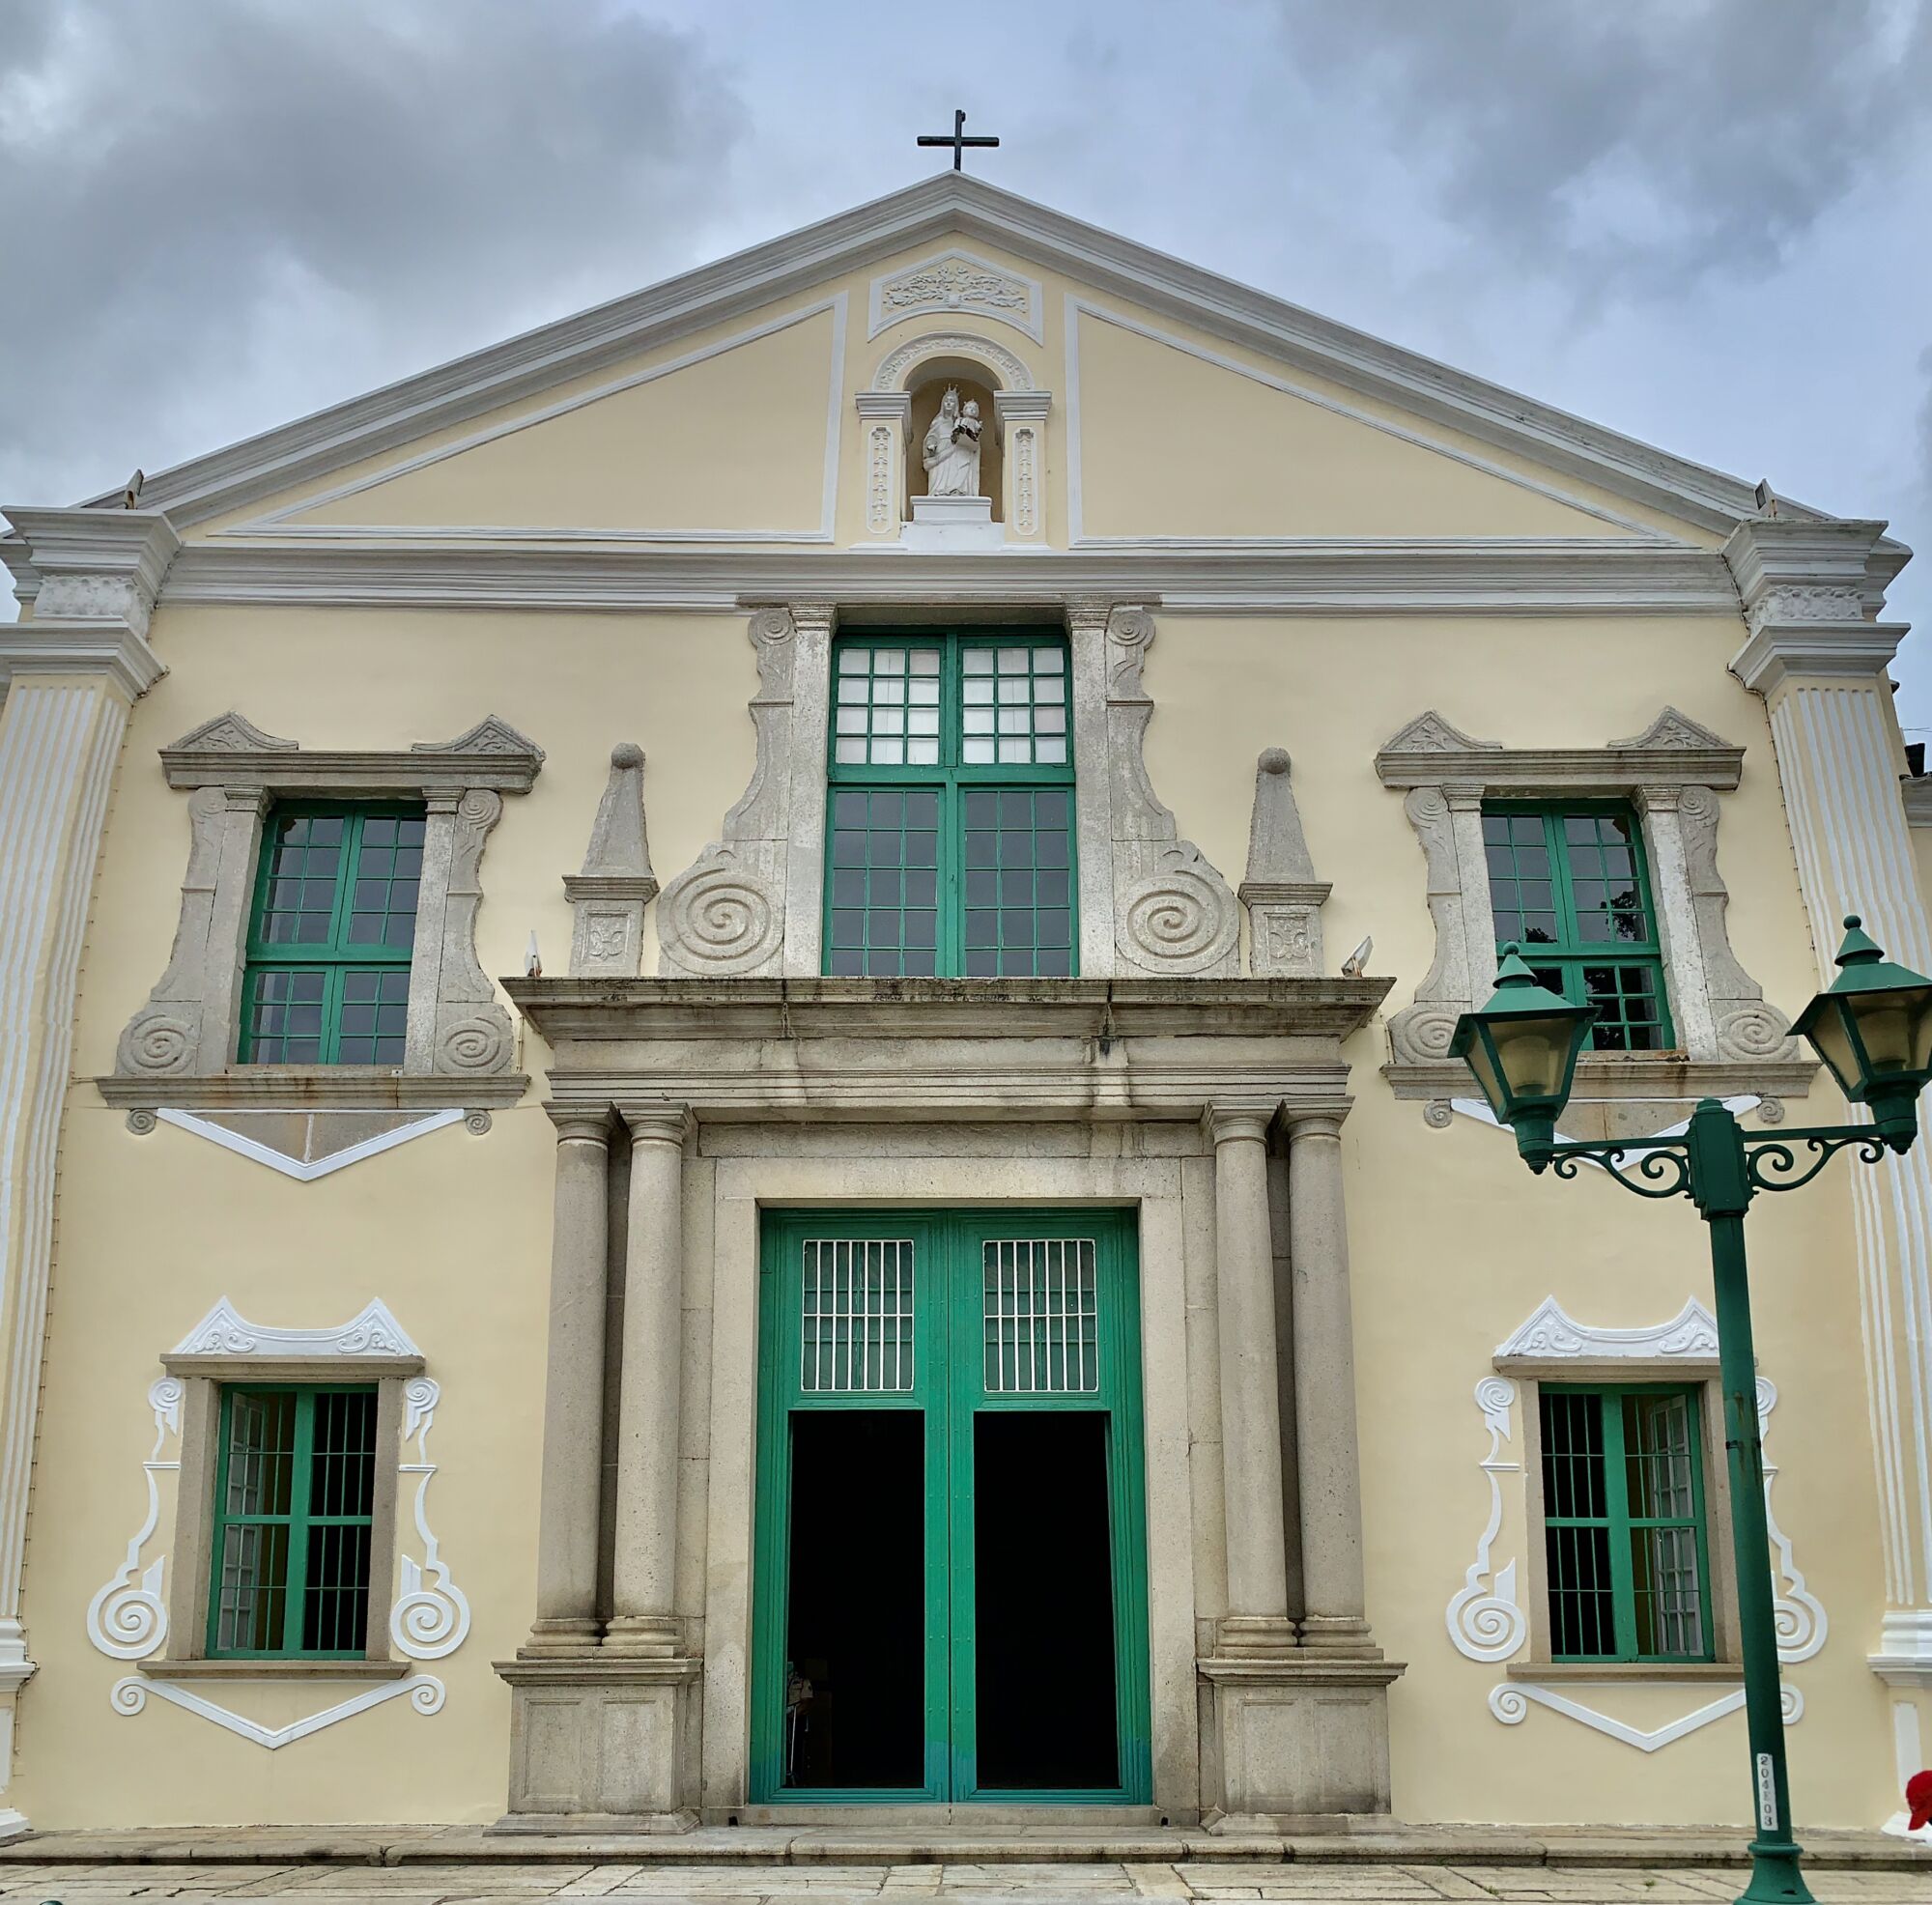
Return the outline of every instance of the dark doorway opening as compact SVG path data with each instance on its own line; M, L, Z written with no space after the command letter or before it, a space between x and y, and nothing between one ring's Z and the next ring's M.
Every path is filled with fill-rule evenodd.
M792 1480L784 1750L786 1786L808 1788L917 1788L925 1784L923 1706L924 1561L923 1412L916 1410L797 1410L791 1414Z
M975 1415L977 1711L978 1788L1031 1791L1106 1789L1120 1785L1113 1591L1108 1512L1106 1415L1097 1410L984 1411Z

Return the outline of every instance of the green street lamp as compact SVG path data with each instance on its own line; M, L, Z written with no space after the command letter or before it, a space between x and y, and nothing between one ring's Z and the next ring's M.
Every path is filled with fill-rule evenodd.
M1689 1195L1708 1227L1712 1255L1756 1834L1751 1842L1752 1873L1739 1905L1804 1905L1809 1899L1791 1829L1745 1239L1743 1219L1756 1191L1793 1190L1812 1180L1836 1151L1852 1146L1866 1163L1908 1151L1918 1135L1917 1098L1932 1075L1932 980L1888 961L1852 914L1837 960L1841 976L1803 1011L1794 1028L1812 1044L1851 1102L1868 1107L1871 1123L1796 1129L1773 1139L1749 1139L1724 1103L1707 1098L1697 1105L1683 1138L1612 1142L1559 1140L1553 1135L1596 1010L1571 1005L1539 984L1515 945L1505 946L1495 992L1484 1008L1461 1016L1449 1050L1467 1062L1496 1118L1515 1131L1519 1152L1533 1172L1575 1178L1579 1158L1595 1160L1622 1186L1651 1200Z

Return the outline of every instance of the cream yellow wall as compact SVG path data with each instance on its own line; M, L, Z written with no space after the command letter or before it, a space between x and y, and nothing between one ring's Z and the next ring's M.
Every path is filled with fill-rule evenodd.
M1067 546L1071 437L1078 431L1086 536L1561 535L1605 538L1655 531L1713 549L1720 538L1346 386L974 240L973 252L1042 285L1042 342L982 312L921 313L867 337L870 282L933 255L938 243L912 248L719 324L704 326L626 358L190 528L191 541L231 533L342 533L351 527L520 527L535 533L641 534L658 541L810 538L820 533L828 415L837 421L835 545L866 539L864 444L854 403L891 352L920 334L974 333L1011 353L1054 398L1045 432L1046 541ZM843 336L837 399L828 406L828 346L838 326ZM1077 325L1077 366L1068 360L1068 323Z
M489 1663L515 1651L531 1619L554 1133L540 1105L543 1050L523 1052L538 1089L478 1139L456 1125L304 1185L169 1126L136 1138L87 1082L75 1083L64 1130L59 1224L24 1611L40 1667L21 1707L16 1801L38 1824L497 1818L503 1806L509 1699ZM155 1436L146 1392L172 1346L225 1294L248 1320L299 1328L340 1323L379 1296L421 1348L442 1391L432 1436L431 1524L475 1615L469 1639L433 1670L449 1689L442 1713L420 1717L400 1699L271 1752L155 1698L134 1718L110 1712L107 1690L132 1667L96 1652L84 1631L87 1602L117 1567L146 1507L141 1466ZM153 633L172 670L135 709L110 820L85 957L74 1063L78 1081L111 1069L116 1034L166 964L187 848L186 797L164 787L156 750L227 706L305 746L395 747L455 735L495 710L547 748L549 760L529 797L511 797L485 854L478 945L487 972L517 973L532 927L553 972L566 969L571 932L559 876L579 866L616 739L645 746L653 851L667 875L694 858L750 775L754 668L742 619L163 610ZM264 1723L278 1726L359 1691L342 1683L197 1690ZM172 1525L172 1476L163 1476L162 1545Z
M1506 1136L1459 1118L1445 1132L1427 1127L1420 1103L1395 1101L1377 1073L1388 1051L1380 1023L1348 1043L1356 1106L1345 1127L1370 1610L1381 1645L1410 1667L1390 1695L1397 1809L1410 1819L1746 1821L1743 1718L1736 1715L1648 1755L1536 1706L1516 1728L1494 1720L1485 1702L1505 1672L1454 1651L1443 1624L1488 1514L1487 1436L1471 1394L1501 1341L1552 1293L1579 1322L1614 1327L1659 1323L1713 1294L1702 1232L1689 1205L1646 1205L1590 1173L1572 1184L1529 1178ZM1430 705L1478 736L1514 745L1588 746L1641 729L1666 701L1747 749L1743 784L1724 800L1718 848L1736 952L1773 1000L1794 1014L1817 983L1761 705L1722 670L1736 635L1727 618L1507 621L1202 619L1164 615L1145 674L1157 707L1146 742L1152 785L1211 860L1234 875L1243 864L1256 753L1286 745L1316 872L1336 883L1323 919L1330 962L1373 934L1372 972L1396 976L1387 1010L1406 1005L1434 952L1420 852L1396 793L1381 788L1372 769L1376 747ZM1890 1726L1885 1690L1864 1665L1884 1607L1849 1200L1841 1169L1802 1194L1762 1203L1749 1223L1760 1366L1781 1394L1768 1433L1778 1518L1832 1624L1826 1648L1787 1675L1808 1703L1788 1740L1802 1823L1870 1823L1893 1805ZM1564 1691L1649 1731L1721 1696L1721 1685ZM1788 1107L1792 1123L1838 1120L1843 1103L1823 1084ZM1498 1567L1514 1556L1526 1599L1530 1556L1517 1512L1493 1550Z

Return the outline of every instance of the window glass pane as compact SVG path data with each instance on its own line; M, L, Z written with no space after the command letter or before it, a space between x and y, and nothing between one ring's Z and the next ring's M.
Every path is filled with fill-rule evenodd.
M1664 1041L1660 987L1662 973L1657 963L1608 965L1583 965L1584 1000L1598 1008L1600 1016L1592 1027L1592 1048L1602 1050L1642 1051L1663 1049Z
M1064 765L1067 759L1067 652L1062 645L968 646L962 652L962 759L966 764Z
M829 918L827 971L835 976L933 977L937 970L938 926L939 799L930 789L841 790L836 798L831 870L834 902Z
M940 646L840 642L838 653L838 711L833 751L835 764L876 765L936 764L942 656Z
M1653 937L1647 907L1636 877L1634 818L1621 814L1565 815L1563 825L1576 911L1577 940L1584 944L1648 945Z
M1697 1537L1693 1407L1688 1393L1627 1395L1622 1400L1636 1649L1643 1657L1698 1658L1706 1652L1702 1588Z
M964 853L968 883L965 946L966 976L1064 976L1071 970L1073 923L1067 870L1070 857L1069 800L1062 789L969 789L964 800Z
M1098 1391L1097 1310L1095 1246L1092 1239L988 1240L982 1245L982 1302L985 1389L993 1393L1089 1393Z
M248 988L244 1027L244 1045L249 1061L266 1064L309 1065L323 1063L325 1015L330 974L320 969L268 968L253 972Z

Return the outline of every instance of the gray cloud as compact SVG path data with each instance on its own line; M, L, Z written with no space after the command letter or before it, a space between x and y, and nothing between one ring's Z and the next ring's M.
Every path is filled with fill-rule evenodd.
M679 268L715 199L741 116L721 68L694 38L604 6L534 5L523 0L331 0L327 6L278 5L271 0L32 0L10 8L0 49L0 202L8 206L10 268L0 344L0 498L63 501L119 480L137 462L153 469Z
M1338 8L1286 1L1278 17L1290 53L1322 91L1333 86L1372 114L1416 170L1421 190L1467 236L1501 244L1517 263L1587 295L1668 292L1714 272L1765 274L1816 220L1925 127L1932 91L1932 20L1911 0L1624 0L1610 8L1508 0L1357 0Z

